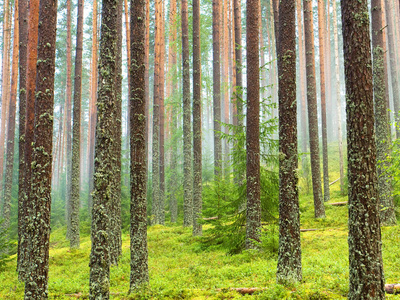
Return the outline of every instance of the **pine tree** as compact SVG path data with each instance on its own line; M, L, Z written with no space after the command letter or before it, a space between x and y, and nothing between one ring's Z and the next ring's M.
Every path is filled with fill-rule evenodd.
M379 202L381 207L380 212L380 219L382 224L393 225L397 222L394 209L393 198L391 194L392 190L392 182L387 170L389 164L387 160L387 155L389 155L389 147L390 141L387 100L386 98L387 94L385 82L384 61L384 48L382 26L382 11L381 0L373 0L371 4L372 30L373 78L376 128L377 167L378 177L378 186Z
M246 248L250 249L258 247L256 243L260 241L261 221L260 179L260 130L259 125L260 103L259 54L259 15L260 5L259 0L247 0L246 38L247 42L247 107L246 130L246 166L247 194L246 243Z
M349 205L349 278L350 282L348 299L385 299L383 267L381 247L381 236L378 203L376 163L376 154L374 124L372 69L369 26L369 17L367 1L341 1L343 42L345 67L347 129L348 159L348 171L349 189L348 193Z
M115 148L114 132L115 128L116 94L116 87L115 83L117 68L116 64L117 48L118 0L104 0L102 4L102 15L100 43L99 78L98 105L97 103L98 113L96 134L93 201L92 216L92 226L91 235L92 245L90 259L90 285L89 289L90 295L90 299L109 299L110 263L110 222L112 211L111 209L115 162L113 160Z
M296 80L296 58L295 25L295 0L286 0L280 2L279 11L278 73L279 83L279 180L280 184L279 191L279 242L277 276L278 283L288 283L301 281L302 277L300 236L300 216L299 209L297 169L298 165L297 144L297 129Z
M329 183L328 160L327 128L326 109L326 91L325 68L326 63L325 58L325 49L326 45L325 36L325 23L324 0L318 0L318 26L319 48L320 74L320 82L321 110L322 132L322 138L323 174L324 196L324 201L326 202L330 200Z
M80 195L80 156L81 140L80 136L81 124L81 106L82 74L82 64L83 42L83 0L79 0L78 3L77 30L76 45L75 66L73 108L73 134L72 149L70 197L70 227L71 225L70 234L70 248L79 248L80 243L79 232L79 217Z
M191 121L190 114L191 111L190 106L190 84L189 61L189 44L188 21L188 4L187 0L182 0L181 5L182 38L182 52L183 74L183 134L184 172L184 226L191 226L193 223L193 197L192 164L192 157L191 153L192 149L191 142L192 135L190 125Z
M194 0L193 3L193 235L196 236L202 235L202 225L198 222L198 218L201 216L202 204L202 138L201 91L201 70L200 25L200 0Z
M35 95L34 130L34 138L32 168L31 193L29 199L29 231L28 253L30 259L30 263L28 269L28 275L25 282L25 299L47 299L48 295L49 246L50 242L51 187L53 123L54 89L55 61L55 52L57 20L57 0L40 0L40 6L39 19L37 24L41 24L38 31L37 56L37 71Z
M19 51L19 143L18 147L19 159L18 194L18 253L17 264L18 278L21 282L25 279L26 268L24 267L26 246L25 248L27 240L23 238L26 232L25 227L25 220L24 215L26 214L25 199L25 129L26 107L27 56L28 26L28 0L18 0L19 18L19 40L20 44Z
M145 25L147 22L145 14L148 1L142 0L131 0L131 6L136 8L131 10L131 48L132 52L130 69L131 77L130 109L131 113L130 149L131 161L131 229L130 233L131 241L131 263L130 290L132 291L149 281L148 270L147 227L147 203L146 196L147 192L146 185L147 180L146 151L146 102L145 61L146 57L145 48L146 29Z
M321 176L320 169L319 146L318 129L317 106L316 87L315 64L314 38L312 8L312 0L304 0L303 5L305 28L306 65L307 85L308 116L309 126L310 153L311 163L311 168L313 187L315 218L325 218L325 210L322 197Z

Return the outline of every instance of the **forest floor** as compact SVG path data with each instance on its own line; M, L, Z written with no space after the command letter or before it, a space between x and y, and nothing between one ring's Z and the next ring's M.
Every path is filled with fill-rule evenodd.
M326 219L314 219L312 195L302 194L300 199L301 221L301 229L319 229L301 233L303 278L303 282L289 286L276 284L276 274L277 256L276 252L245 251L240 254L229 256L224 249L212 248L205 250L199 238L192 237L191 229L176 225L158 226L149 227L148 234L150 286L136 294L128 296L130 269L129 233L123 232L123 251L119 265L111 267L111 299L236 299L243 298L266 299L346 299L348 288L347 206L335 206L325 203ZM53 231L51 237L49 284L49 299L62 299L87 298L89 287L89 271L90 237L87 231L81 235L81 249L70 251L69 242L65 240L65 227ZM382 231L384 268L386 283L400 283L400 225L392 227L383 227ZM24 284L17 280L15 255L0 272L0 299L23 299ZM339 202L348 200L339 192L339 181L331 186L331 202ZM253 294L244 296L231 289L243 287L251 288L256 287L261 289ZM338 179L338 173L331 172L331 179ZM387 299L399 299L399 296L387 295ZM203 231L207 231L210 225L206 225Z

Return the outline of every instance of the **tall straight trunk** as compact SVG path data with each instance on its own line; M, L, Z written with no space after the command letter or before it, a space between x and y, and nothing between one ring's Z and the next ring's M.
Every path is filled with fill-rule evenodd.
M122 165L121 161L122 151L122 8L123 4L122 0L118 0L118 7L117 30L117 43L115 84L116 102L114 113L115 117L114 132L114 149L112 154L114 163L114 176L112 184L112 191L111 210L112 210L110 226L110 260L112 265L118 265L118 260L122 253L121 219L121 169Z
M281 1L279 12L279 44L278 67L279 89L279 180L279 243L277 273L277 283L290 283L302 281L301 251L300 238L300 217L299 206L297 169L298 165L297 142L297 124L296 85L296 39L295 30L295 0Z
M6 169L4 187L3 209L2 216L4 220L3 227L8 229L10 224L11 196L13 174L14 162L14 151L16 107L18 76L19 43L19 23L18 4L18 0L16 0L14 4L15 5L14 20L14 32L12 62L12 68L10 100L9 106L7 142L6 161Z
M213 0L212 4L213 12L213 23L212 28L213 42L213 103L214 135L214 174L217 180L220 177L222 164L221 166L222 145L220 136L221 128L221 91L220 56L220 0Z
M331 87L332 80L331 73L332 75L331 60L331 42L330 37L331 39L330 26L331 26L330 21L330 0L327 0L324 4L324 19L326 20L324 30L325 34L325 73L326 79L325 77L326 87L326 99L327 107L326 111L333 111L332 94L332 85ZM328 134L327 139L332 141L334 136L336 132L332 130L335 124L335 118L327 118L327 130Z
M315 216L317 218L325 218L325 211L322 196L319 149L318 127L317 106L316 86L315 65L314 34L312 10L312 4L311 0L304 0L303 7L305 30L306 65L307 85L308 114L309 128L310 152L313 189Z
M223 77L222 76L223 83L224 97L223 95L224 106L223 110L224 114L224 123L229 124L230 119L229 116L230 99L229 88L230 83L229 80L229 62L228 57L229 45L228 16L228 4L227 0L223 0L224 3L222 19L223 27L222 49L223 65L222 63ZM224 139L224 161L223 168L226 175L227 175L227 171L229 158L229 145L227 139ZM228 126L224 126L224 133L227 134L230 132Z
M67 47L66 51L67 65L66 75L67 79L66 86L66 99L67 103L66 118L66 150L65 154L66 164L66 186L69 187L71 179L71 169L72 165L71 163L72 141L72 136L71 132L72 122L71 114L72 108L72 81L71 77L72 67L72 58L71 35L71 0L67 0ZM67 231L66 235L67 239L70 239L71 231L71 198L70 189L67 188L65 209L67 224Z
M397 222L395 214L392 192L392 180L386 170L389 166L388 160L390 141L388 116L387 97L385 82L383 42L382 21L382 9L381 0L372 0L371 5L372 31L373 76L374 97L375 103L376 137L378 185L378 189L380 209L380 219L382 224L389 225L395 225Z
M190 113L191 112L190 105L190 84L189 61L189 44L188 21L188 4L187 0L181 0L181 7L182 31L182 53L183 75L183 143L184 165L184 226L191 226L193 223L193 194L192 187L193 189L192 172L192 157L191 153L192 149L191 142L192 135L190 125L191 120Z
M162 3L161 0L156 0L155 5L155 37L154 60L154 87L153 98L154 96L153 105L153 119L152 150L152 181L153 197L152 214L155 218L155 225L160 223L159 215L160 217L160 152L160 93L160 67L161 69L160 63L161 57L160 53L161 45L161 37L160 18L162 18L161 7Z
M131 124L130 149L131 164L130 168L131 178L131 202L130 206L131 218L130 220L131 224L130 236L131 244L131 259L130 290L132 291L149 281L148 268L147 229L147 202L146 198L147 190L147 162L146 141L145 134L147 125L145 116L146 112L146 93L145 89L146 81L145 72L146 64L146 47L144 42L146 38L147 32L145 25L148 21L145 17L145 1L146 3L146 8L149 1L141 0L131 0L131 6L136 8L131 10L131 41L132 59L130 67L132 92L130 96Z
M201 101L201 59L200 36L200 0L194 0L193 3L193 235L198 236L202 235L202 224L197 220L200 218L202 209L202 124Z
M323 167L323 174L324 196L324 201L326 202L330 200L329 185L328 158L327 133L326 106L326 92L325 69L325 45L326 41L325 36L325 23L324 0L318 0L318 26L319 48L320 74L320 85L321 107L322 136L322 145Z
M21 258L19 268L20 272L19 275L24 280L29 280L30 265L31 261L30 250L28 242L30 239L30 234L27 229L28 221L31 215L32 210L31 187L32 167L31 169L33 150L33 145L35 105L35 87L37 56L38 34L39 4L39 0L30 0L28 11L27 41L26 76L26 102L25 111L24 152L24 163L23 168L19 170L23 175L22 192L19 197L22 199L21 207L22 228L23 230L20 239L20 254Z
M167 92L166 97L170 99L171 107L170 106L171 118L170 117L171 124L170 128L171 132L170 134L171 152L171 160L170 164L171 174L170 180L168 184L170 193L170 204L171 223L177 223L177 200L176 196L177 186L176 180L177 176L177 160L178 152L176 131L177 129L177 115L175 99L178 89L177 80L177 5L176 0L170 0L169 25L169 44L168 63Z
M73 140L72 151L70 191L70 227L71 225L70 234L70 248L79 248L80 244L79 225L80 188L80 146L81 140L80 136L81 124L81 100L82 78L82 64L83 42L83 10L84 0L78 0L77 31L75 64L73 110Z
M387 42L387 30L382 30L383 46L384 60L383 58L384 71L385 75L384 76L385 82L384 80L386 91L387 107L389 110L390 106L390 99L389 82L388 63ZM382 14L382 27L383 29L386 25L386 15L385 4L385 0L381 0ZM388 110L388 118L389 124L392 124L392 112ZM391 139L392 137L392 125L390 125L389 128L389 135Z
M127 61L128 69L131 64L131 56L130 43L131 45L130 38L130 32L129 13L128 0L124 0L125 25L126 35L126 43ZM130 109L128 109L127 112L127 118L126 122L127 128L127 135L125 136L129 137L130 135ZM130 74L129 69L127 73L128 89L128 97L131 92L131 87ZM125 185L129 187L129 176L125 176ZM127 138L126 141L126 149L129 150L130 142L129 138ZM127 154L126 158L129 159L129 154L127 150Z
M145 22L146 22L145 27L145 83L145 103L146 129L145 133L146 147L146 161L148 161L149 157L148 153L149 143L150 122L149 105L150 99L149 94L150 96L149 81L149 54L150 24L150 1L145 1L145 15L146 13Z
M339 52L338 31L337 27L338 21L337 14L336 1L332 1L333 12L332 17L333 15L333 21L335 52L335 76L336 88L335 86L336 94L336 104L338 120L338 134L339 156L340 183L340 189L343 194L344 190L344 169L343 148L342 125L342 121L341 96L340 71Z
M237 114L233 116L233 124L241 127L243 122L240 116L243 112L242 103L242 84L243 86L242 79L242 54L241 21L241 7L240 0L234 0L234 18L235 40L235 47L236 69L236 96L235 103Z
M306 73L305 52L304 37L303 39L304 31L304 24L302 21L302 11L301 0L296 0L297 23L298 31L299 39L298 37L299 49L299 59L300 81L300 88L301 110L301 138L302 136L301 150L304 154L302 156L302 163L303 173L306 177L308 174L307 160L306 157L308 137L307 132L307 115L306 110L307 106L306 101L307 101L306 88L306 79L305 75Z
M165 148L164 144L165 136L165 108L164 101L165 73L164 69L165 57L165 47L164 10L164 2L162 0L160 9L161 9L160 16L160 53L159 86L159 95L160 123L160 156L159 160L160 168L160 189L159 210L159 214L158 219L160 224L165 225Z
M28 252L31 262L28 269L28 276L25 282L25 299L48 299L48 293L49 247L50 241L51 192L52 164L53 116L54 96L54 86L57 18L57 0L41 0L38 24L40 24L38 34L38 41L36 45L37 51L37 69L35 99L34 126L34 142L32 166L32 183L29 208Z
M247 0L246 36L247 46L247 107L246 130L246 169L247 191L247 205L246 228L246 249L252 249L257 248L257 244L260 240L261 228L261 211L260 188L260 143L259 136L260 130L259 125L260 103L259 48L259 26L260 4L259 0Z
M349 292L348 296L349 300L362 299L385 299L383 266L381 244L381 235L378 204L376 161L376 152L374 122L373 93L372 70L368 5L366 0L359 1L341 1L343 43L345 68L348 158L348 174L349 186L348 190L349 208L349 234L348 238L349 248ZM355 15L361 17L355 19Z
M91 217L92 205L92 198L91 194L93 190L94 149L95 145L95 136L97 113L97 105L96 107L97 100L98 72L97 68L98 52L97 19L98 16L97 11L97 0L93 0L93 8L92 41L92 47L91 70L91 80L90 87L91 91L90 95L89 114L89 129L88 142L89 146L88 153L88 160L89 168L88 172L89 184L89 191L88 204L89 214Z
M280 4L279 0L272 0L271 3L271 4L273 8L274 27L275 41L275 47L276 55L278 55L279 45L279 2Z
M397 65L396 48L395 31L393 18L394 10L393 4L391 0L385 0L386 19L387 29L388 42L389 48L388 46L390 61L390 65L391 79L393 98L394 116L394 120L398 125L400 122L400 117L399 113L400 107L400 96ZM400 138L400 127L396 125L396 138Z
M4 158L4 153L6 137L7 127L8 113L10 101L10 95L9 91L10 83L10 55L11 33L10 0L5 0L4 2L3 37L3 46L2 69L2 89L1 101L2 103L1 108L0 143L0 186L3 182Z
M115 82L117 47L118 0L103 0L102 5L102 15L100 45L99 77L98 106L95 153L94 183L92 217L92 226L91 235L92 245L90 259L90 274L89 299L109 299L110 268L110 219L112 199L110 192L114 178L115 166L113 152L115 148L115 139L114 128L115 124L116 90Z

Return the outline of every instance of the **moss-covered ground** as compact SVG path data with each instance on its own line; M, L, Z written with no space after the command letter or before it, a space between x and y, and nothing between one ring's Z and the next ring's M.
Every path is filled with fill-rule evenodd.
M303 190L300 201L301 211L301 228L314 228L320 230L301 233L302 251L303 281L297 285L285 286L276 284L275 276L277 260L276 253L249 251L245 251L237 255L229 256L224 249L212 248L204 250L199 238L192 237L190 228L183 229L181 225L153 226L148 229L150 286L135 294L128 296L130 267L129 236L127 232L123 233L123 254L118 265L111 268L111 299L237 299L242 298L267 299L345 299L348 291L347 206L333 206L325 204L327 218L322 220L314 219L312 195L305 194ZM88 296L89 278L90 237L87 232L81 238L81 249L71 251L65 238L65 227L53 231L51 236L49 294L51 299L72 299L69 293L84 298ZM382 228L384 270L387 283L400 283L400 226ZM0 299L23 299L24 284L18 282L16 270L16 256L0 272ZM258 287L263 289L250 296L243 296L228 288L232 287ZM331 202L347 201L346 196L341 195L338 182L331 186ZM331 181L338 179L337 165L333 164L330 176ZM386 299L396 299L400 296L388 295Z

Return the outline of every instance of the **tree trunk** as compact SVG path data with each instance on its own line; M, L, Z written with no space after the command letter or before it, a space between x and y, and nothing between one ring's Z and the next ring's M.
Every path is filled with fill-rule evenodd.
M11 33L10 0L4 0L3 33L3 46L2 69L2 90L1 103L2 101L1 110L1 117L0 140L0 186L3 182L4 160L4 153L6 137L7 128L7 124L6 120L8 119L9 113L10 95L9 91L10 83L10 55Z
M260 188L260 153L259 130L260 98L259 51L259 26L260 4L259 0L247 0L246 38L247 42L247 107L246 130L246 161L247 199L246 237L246 249L252 249L257 248L257 244L260 240L261 226L261 211Z
M4 187L4 195L2 217L4 219L3 228L8 229L10 225L11 197L11 192L13 175L14 159L14 147L16 107L18 76L19 41L19 29L18 6L18 1L15 2L14 25L14 32L12 64L11 90L10 95L7 135L6 165L6 169Z
M130 96L131 124L130 148L131 166L131 203L130 207L131 217L131 229L130 233L131 247L131 262L130 285L130 292L138 288L149 281L148 270L147 227L147 202L146 198L147 194L147 190L146 141L145 135L146 129L146 120L145 116L146 110L145 73L146 59L145 40L147 30L145 26L148 20L145 21L145 0L131 0L131 6L136 8L131 10L131 49L132 59L130 68L132 92Z
M66 187L70 187L71 175L71 170L72 136L71 132L72 120L71 116L72 106L72 81L71 77L72 67L71 62L72 64L71 29L71 0L67 0L67 47L66 51L67 63L66 77L67 75L66 90L66 99L67 103L66 118L66 149L65 153L66 165ZM67 224L67 229L66 238L70 240L71 232L71 198L70 189L67 188L65 204L66 210L65 209Z
M399 113L400 107L400 95L398 78L397 61L396 52L395 45L396 47L395 35L395 31L393 18L394 8L391 0L385 0L386 19L389 50L390 64L391 79L393 98L394 116L394 120L396 124L400 124L400 117ZM396 134L396 138L400 138L400 127L395 125Z
M178 152L176 131L177 129L177 120L176 97L178 89L177 82L177 31L177 4L176 0L171 0L170 4L169 23L170 32L169 37L168 72L167 96L170 100L171 105L170 109L171 115L170 137L171 149L171 160L170 164L171 176L168 184L170 193L170 204L171 223L177 223L177 197L176 199L177 185L176 181L177 175L177 160Z
M282 1L279 10L279 30L278 67L279 89L279 178L280 185L279 192L279 244L277 274L277 283L290 283L302 281L301 251L300 240L300 216L299 209L297 169L298 165L297 142L297 124L296 85L296 64L295 19L295 0L291 1Z
M343 41L345 67L347 127L348 158L349 202L349 263L350 269L349 274L349 299L385 299L383 267L381 247L381 237L378 204L375 137L374 129L372 69L369 28L368 6L366 0L360 1L341 1ZM362 17L354 18L355 14Z
M19 97L19 140L18 147L19 163L18 186L18 251L17 264L18 278L21 282L25 280L27 271L26 266L26 245L27 239L24 238L26 233L25 226L25 217L26 213L25 198L25 157L25 130L26 108L26 98L27 64L27 52L28 30L28 0L18 0L19 20Z
M12 64L12 70L10 99L9 108L7 141L6 160L6 169L4 187L4 196L2 218L4 219L3 228L8 229L10 225L11 199L12 185L14 162L14 151L16 107L18 76L19 43L19 23L18 0L15 1L14 24L14 32Z
M341 100L340 89L341 91L340 76L340 71L339 52L338 31L337 27L338 21L337 16L336 1L332 1L333 9L333 15L332 13L333 19L334 32L335 54L335 74L336 88L335 86L336 92L336 103L338 119L338 134L339 154L340 176L340 189L343 194L344 191L344 171L343 152L343 148L342 125L342 119Z
M92 196L91 196L93 189L94 155L95 139L96 124L97 114L97 108L96 104L97 102L98 72L97 68L98 52L97 19L97 0L93 0L93 10L92 47L91 70L91 91L90 104L89 127L89 131L88 142L89 146L88 157L89 170L88 174L89 182L89 194L88 203L89 215L91 218L92 206Z
M306 100L307 102L306 87L306 78L305 76L306 72L305 53L305 48L303 36L304 32L304 24L302 21L302 13L301 0L296 0L297 24L298 28L299 40L299 58L300 80L300 88L301 110L301 137L302 135L301 151L304 153L301 158L302 162L302 167L304 176L306 179L308 175L307 154L307 144L308 140L307 129L307 115L306 111L307 107Z
M309 0L304 0L303 4L303 8L305 28L305 37L306 59L307 91L308 113L309 129L310 151L312 177L314 202L315 216L317 218L325 218L325 211L322 196L319 149L318 127L317 106L316 86L315 65L314 34L312 10L312 2Z
M115 138L114 129L115 123L116 91L115 80L116 76L117 36L118 8L118 0L103 0L102 7L102 15L100 45L99 77L98 106L98 112L96 134L95 157L93 201L92 216L92 226L91 235L92 245L90 259L90 284L89 289L90 295L90 299L109 299L110 268L110 219L112 199L110 192L115 175L114 170L113 151L115 151Z
M201 101L201 59L200 36L200 0L194 0L193 3L193 235L198 236L202 235L202 224L198 222L202 211L202 124Z
M29 243L28 245L31 233L28 231L26 226L31 215L32 209L31 184L32 170L31 166L32 162L34 126L35 108L35 86L36 72L37 56L38 34L39 4L39 0L30 0L29 5L27 9L29 13L28 18L27 38L26 93L25 120L24 143L24 163L23 168L19 170L23 175L22 193L20 195L22 201L21 208L22 212L21 216L24 223L22 226L23 231L22 232L20 250L21 257L20 274L23 280L29 280L30 265L31 261Z
M214 127L214 174L217 180L221 175L221 166L222 145L220 136L221 128L221 91L220 58L220 0L213 0L213 23L212 27L213 35L213 93Z
M118 7L117 30L117 42L116 65L115 83L116 103L114 113L115 117L114 122L114 142L113 160L115 164L114 169L114 179L112 183L112 191L111 210L112 210L110 226L110 261L112 265L118 265L118 260L122 253L121 221L121 174L122 136L122 8L123 4L122 0L118 0Z
M161 47L161 34L160 19L162 18L161 7L162 3L160 0L156 0L155 5L155 32L154 65L154 90L153 94L154 98L153 107L153 114L152 155L152 173L153 197L152 214L155 219L155 224L160 224L159 215L160 217L160 151L160 86L160 71L161 67L160 64L161 56L160 51Z
M242 48L241 34L242 36L241 29L241 7L240 0L234 0L234 15L235 37L235 47L236 69L236 107L237 115L234 114L233 121L234 125L241 127L243 122L241 118L237 116L241 116L243 112L242 103Z
M382 224L389 225L395 225L397 222L395 214L392 192L392 180L386 170L389 166L388 160L390 141L387 102L386 96L387 96L385 83L383 43L382 20L382 11L381 0L373 0L371 4L372 32L373 75L373 80L375 107L377 163L378 185L378 189L380 208L380 220Z
M83 42L83 10L84 0L79 0L78 3L77 28L76 47L75 65L73 111L73 137L71 170L70 201L70 248L79 248L80 244L79 225L80 188L80 146L81 140L80 136L81 118L81 100L82 78L82 64Z
M323 172L324 196L324 202L328 202L330 198L329 187L328 157L327 132L326 107L326 93L325 70L325 41L325 23L324 0L318 0L318 22L319 50L320 72L320 85L321 107L322 136Z
M189 44L188 21L188 4L187 0L181 0L181 7L182 29L182 52L183 74L183 139L184 145L183 144L184 163L184 225L185 227L193 225L193 193L192 189L193 185L192 176L192 154L191 156L192 147L191 142L192 136L190 122L191 124L190 91L190 84L189 61Z
M164 225L165 223L165 148L164 144L165 136L165 107L164 103L165 71L165 42L164 7L164 1L161 2L160 13L160 53L159 86L159 95L160 123L160 150L159 154L160 174L160 189L159 208L158 223Z
M37 49L37 60L36 64L37 68L35 99L34 128L34 142L32 166L32 182L31 193L29 199L29 233L28 252L31 262L29 268L29 274L25 283L25 299L48 299L48 293L49 247L50 241L51 192L52 164L53 117L54 95L54 86L55 64L57 15L57 0L41 0L38 24L40 24L38 34L38 41L35 46ZM30 8L32 11L32 1ZM34 27L34 23L29 25Z

